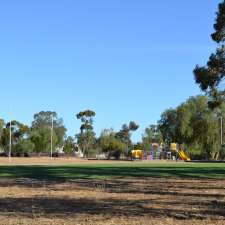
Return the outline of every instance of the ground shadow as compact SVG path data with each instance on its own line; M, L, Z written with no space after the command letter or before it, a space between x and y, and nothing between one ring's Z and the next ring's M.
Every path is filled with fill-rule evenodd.
M109 166L103 167L71 166L18 166L14 167L6 166L0 166L0 187L4 188L16 186L37 189L47 187L44 192L46 196L22 197L24 198L14 197L0 198L0 214L3 213L8 216L20 215L29 217L40 216L48 218L58 217L63 218L67 215L71 216L78 215L98 215L111 217L126 216L133 216L137 217L146 216L157 218L192 219L225 219L225 189L223 180L212 179L225 176L225 167L219 168L212 166L201 168L190 166L180 166L176 168L155 166L153 167L137 167L119 166L113 167ZM88 197L78 198L56 197L47 196L48 191L60 191L63 190L78 190L99 191L103 194L106 193L108 197L92 199ZM131 197L127 200L110 197L111 194L124 196L128 195Z
M139 166L135 167L123 166L112 166L114 167L106 166L102 167L94 166L54 166L0 166L0 177L15 178L26 178L58 180L62 180L64 181L74 179L78 179L115 178L121 178L132 177L136 178L151 177L164 177L204 179L225 179L225 165L221 167L214 167L213 165L202 167L188 166L188 164L184 166L175 167L171 166L157 166L151 167Z
M174 209L170 207L165 207L164 203L159 202L156 200L117 200L110 198L99 201L87 198L79 199L69 199L43 197L43 198L35 197L37 198L0 198L0 214L3 213L8 216L16 216L36 217L40 216L48 218L63 218L66 216L75 216L84 214L92 216L95 215L106 217L105 216L113 218L121 216L133 216L137 217L148 216L156 218L166 218L164 217L179 219L206 219L210 218L215 219L219 217L225 219L224 205L216 205L213 203L208 203L197 211L191 210L185 211L181 209ZM193 202L186 203L189 205L195 204ZM179 202L175 202L174 204L179 204Z

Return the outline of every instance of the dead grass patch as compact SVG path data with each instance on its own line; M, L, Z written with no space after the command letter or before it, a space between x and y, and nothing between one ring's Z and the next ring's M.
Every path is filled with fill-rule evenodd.
M225 224L225 180L199 180L155 178L148 178L146 179L124 179L90 180L86 179L67 182L45 181L26 179L1 179L0 184L0 224L25 224L29 225L60 224L80 224L85 225L90 224L101 225L122 224L127 225L150 224L176 224L181 225L198 224Z

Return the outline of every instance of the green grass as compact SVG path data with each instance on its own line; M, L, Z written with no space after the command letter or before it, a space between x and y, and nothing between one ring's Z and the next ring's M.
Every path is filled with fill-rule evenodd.
M83 164L64 166L0 166L0 178L30 178L39 179L60 180L83 179L104 179L119 178L134 177L136 178L151 177L190 178L215 179L225 179L225 164L213 163L169 163L161 164L129 163L127 164L115 163L105 164Z

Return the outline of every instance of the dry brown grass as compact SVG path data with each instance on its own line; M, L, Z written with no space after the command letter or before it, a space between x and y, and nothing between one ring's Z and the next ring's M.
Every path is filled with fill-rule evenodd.
M103 180L83 179L67 182L24 179L0 179L0 224L5 225L63 225L154 225L158 224L163 225L195 225L216 224L220 225L225 224L225 180L176 179L156 178L111 179ZM14 159L11 163L14 165L56 165L80 163L92 163L91 161L87 161L71 159L52 159L46 158L26 159ZM0 164L8 165L7 159L0 159Z
M0 157L0 165L68 165L78 163L89 163L93 161L74 158L57 158L43 157L25 158L20 158L14 157L9 161L10 160L6 157Z
M29 224L34 225L39 224L81 224L85 225L90 224L103 225L120 224L128 225L137 224L197 224L225 224L225 214L224 210L225 202L225 181L197 180L155 179L145 179L107 180L103 181L97 180L80 180L64 183L18 179L12 180L5 179L0 181L0 224Z
M23 158L24 157L18 158L17 157L11 158L10 162L9 159L6 157L0 157L0 165L68 165L81 164L79 163L86 164L97 164L95 163L102 164L100 163L105 164L118 163L118 161L106 160L91 160L74 158L70 157L66 158L67 157L57 158L43 157ZM167 161L165 161L159 160L156 160L151 162L152 163L162 163ZM131 163L128 161L119 161L119 163L126 164ZM148 163L146 162L141 162L144 163ZM136 162L139 163L139 161Z

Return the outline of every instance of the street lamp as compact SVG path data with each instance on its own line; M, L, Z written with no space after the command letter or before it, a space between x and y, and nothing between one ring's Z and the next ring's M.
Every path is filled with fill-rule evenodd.
M220 130L221 132L220 131L220 135L221 147L223 144L223 118L224 117L220 116L220 128L221 126Z
M51 159L53 156L53 138L54 124L54 119L52 114L52 118L51 131Z
M9 162L11 162L11 158L12 146L12 122L10 119L9 128L9 153L8 158L9 156Z

